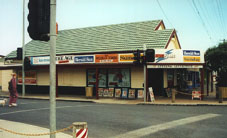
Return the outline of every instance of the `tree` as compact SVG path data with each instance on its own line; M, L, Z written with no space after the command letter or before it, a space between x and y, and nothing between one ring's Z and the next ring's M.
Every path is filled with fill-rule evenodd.
M214 71L217 71L218 74L217 79L217 85L220 87L227 87L227 42L222 42L224 43L219 43L219 45L208 49L207 50L205 53L205 58L206 66L210 69Z

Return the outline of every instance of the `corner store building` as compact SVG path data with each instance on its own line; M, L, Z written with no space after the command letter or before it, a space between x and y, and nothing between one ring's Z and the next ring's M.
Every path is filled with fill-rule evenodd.
M133 63L133 55L132 53L138 49L143 50L144 43L148 49L156 49L156 59L155 63L148 63L147 78L148 87L154 87L154 93L159 95L163 88L169 87L168 78L168 69L187 68L193 68L196 70L203 67L203 54L199 50L199 61L192 55L191 60L184 62L183 51L178 40L176 32L174 29L166 29L162 20L157 20L151 21L130 23L93 27L75 29L59 31L57 38L56 54L57 76L57 94L66 94L71 93L77 95L85 95L85 87L98 85L101 88L106 88L135 89L136 91L143 88L144 77L143 66L135 66ZM26 57L30 58L32 67L27 73L25 80L26 82L26 92L49 93L49 44L45 42L31 40L26 46ZM8 59L16 57L16 52L14 51L7 56ZM180 54L181 54L182 61L178 61L173 58ZM177 86L176 77L172 77L172 85ZM21 78L19 74L18 82L21 83ZM173 70L173 76L176 76L176 72ZM172 58L174 62L166 60ZM195 52L197 51L187 51L189 52ZM20 74L18 70L14 70Z

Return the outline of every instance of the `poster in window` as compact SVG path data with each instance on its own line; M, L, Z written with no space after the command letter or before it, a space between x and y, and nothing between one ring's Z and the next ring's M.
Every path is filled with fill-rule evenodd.
M120 97L124 98L127 98L128 96L128 88L122 88L122 96Z
M92 70L88 70L88 86L93 86L91 87L95 86L96 82L96 70L90 69Z
M99 97L103 97L104 90L102 89L104 88L98 88L98 91Z
M109 69L108 74L108 87L130 87L130 76L129 69Z
M99 72L99 79L98 77L99 81L99 87L106 87L106 70L104 69L100 69Z
M129 89L128 98L131 99L135 99L135 89Z
M108 97L109 93L109 89L108 88L104 88L103 95L103 97Z
M115 98L120 98L121 96L121 88L115 88Z
M143 91L142 89L138 89L137 93L137 97L140 98L144 98Z
M114 88L109 88L108 97L113 97L114 93Z

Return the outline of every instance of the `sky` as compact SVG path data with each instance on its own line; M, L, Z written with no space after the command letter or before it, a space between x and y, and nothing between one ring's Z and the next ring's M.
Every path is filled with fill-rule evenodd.
M163 19L166 29L176 29L179 41L182 49L189 49L193 50L195 49L204 51L210 47L217 45L227 38L227 0L57 0L57 5L56 18L59 30L71 29L105 25L134 22L156 20ZM5 56L19 47L22 47L23 7L23 0L0 0L0 54ZM29 12L27 7L29 0L25 0L25 44L31 40L27 32L28 23L27 16Z

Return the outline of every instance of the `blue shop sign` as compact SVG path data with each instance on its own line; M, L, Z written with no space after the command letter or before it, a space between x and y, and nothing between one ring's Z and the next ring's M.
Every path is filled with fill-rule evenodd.
M183 50L183 55L186 56L200 56L200 51L196 50Z
M74 63L94 63L94 56L75 56L74 59Z

